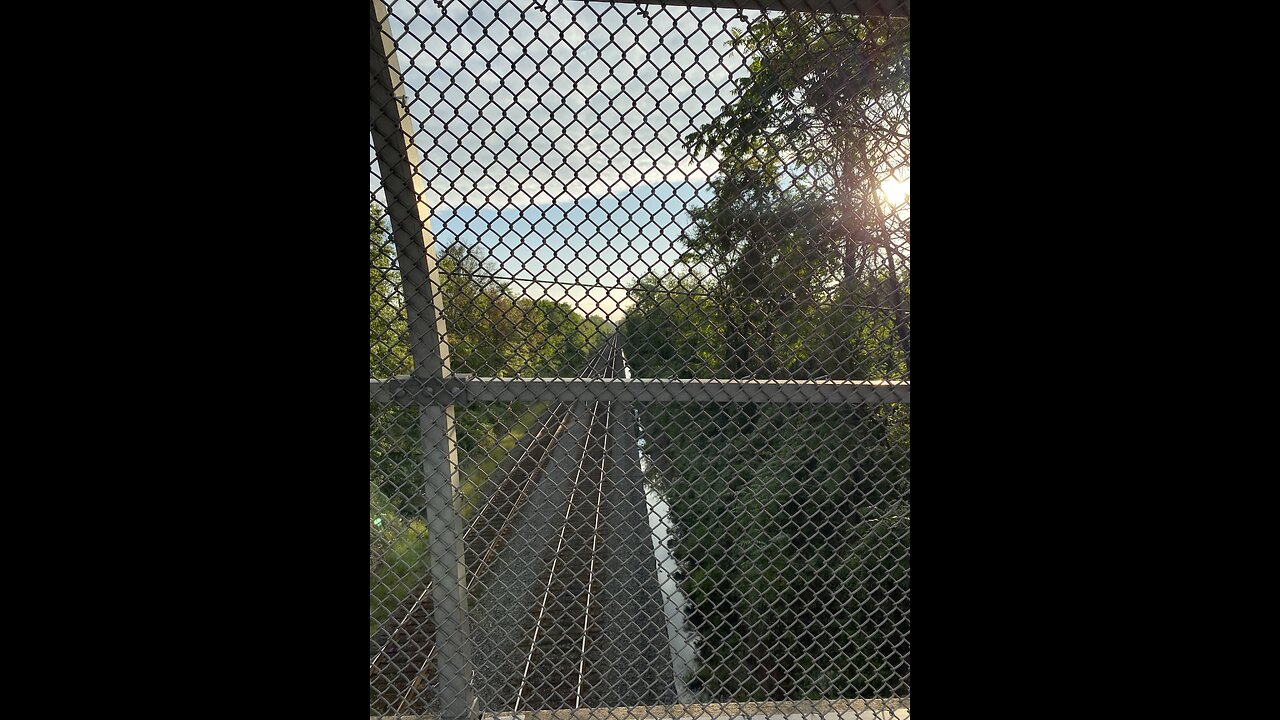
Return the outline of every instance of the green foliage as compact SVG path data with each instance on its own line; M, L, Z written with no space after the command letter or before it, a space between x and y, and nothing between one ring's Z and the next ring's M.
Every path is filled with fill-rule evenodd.
M636 377L700 377L717 376L722 366L723 336L719 331L724 323L722 306L706 296L698 278L691 276L663 278L649 275L634 286L630 294L633 304L620 328L632 374Z
M443 250L439 266L453 372L508 377L523 375L573 375L584 366L586 355L602 341L608 326L601 318L584 318L567 304L516 296L506 284L493 279L494 270L468 248L455 244ZM412 367L399 271L395 270L395 253L384 216L376 206L370 206L370 369L372 378L411 373ZM414 517L422 513L425 501L420 492L420 433L415 412L407 408L370 407L370 450L372 478L396 511ZM456 408L456 428L462 476L473 483L482 482L482 470L501 457L528 425L530 408L513 405L463 407Z
M879 168L869 152L878 142L904 142L893 102L908 91L909 39L906 27L891 20L796 14L758 19L732 42L754 56L747 76L737 81L737 97L714 120L685 137L694 154L720 156L709 202L691 211L692 226L682 238L686 271L643 279L632 288L633 305L621 329L633 374L643 377L825 377L836 379L902 377L908 368L904 344L884 306L894 291L909 299L909 274L891 262L865 264L864 259L886 251L884 218L873 211ZM683 403L641 407L650 483L668 502L678 534L674 553L688 575L682 585L693 609L689 621L702 639L699 674L693 680L709 701L891 696L906 692L909 681L910 418L907 406L847 407Z
M370 636L390 615L393 608L412 593L427 569L426 528L422 519L407 520L401 516L375 482L370 481Z
M407 324L403 308L400 274L395 267L394 248L390 241L386 218L376 206L370 205L370 371L371 377L383 378L407 373L412 369L408 351Z
M649 479L668 501L678 537L675 553L688 575L682 586L693 610L689 620L702 639L701 667L696 682L709 700L753 700L834 697L880 697L904 692L909 651L909 449L904 441L910 424L904 408L672 404L647 406L643 421L653 463Z
M790 153L795 161L807 165L821 163L840 153L833 152L873 128L866 121L870 109L909 91L910 47L910 24L892 19L837 15L815 16L799 13L762 18L735 35L730 46L753 56L748 75L735 81L736 97L715 119L685 137L685 142L694 153L706 157L717 151L732 159Z
M484 262L469 248L454 244L445 249L441 262L443 294L449 328L449 338L453 371L503 377L572 374L581 368L587 353L603 340L603 321L598 318L584 318L568 304L516 296L505 283L493 279L495 269Z
M735 35L733 45L752 56L748 74L736 82L737 96L714 120L684 137L692 153L721 160L708 203L691 211L680 272L645 277L631 289L632 306L620 329L634 377L827 377L835 379L902 377L907 369L906 343L881 306L910 296L910 272L893 264L887 229L875 197L886 160L876 147L910 142L902 98L909 92L909 25L894 20L796 13L762 18ZM639 404L649 458L648 481L668 502L675 526L675 555L688 574L681 584L693 610L688 620L702 639L697 685L710 700L888 696L907 692L910 644L910 418L907 406L844 407L731 404ZM573 375L609 329L603 318L582 318L567 304L518 296L475 252L454 244L441 256L442 287L454 371L496 376ZM411 591L404 578L421 577L425 558L418 476L421 450L415 415L409 410L371 407L371 606L388 607ZM410 367L398 274L393 269L394 253L377 212L371 208L371 375L406 374ZM465 492L473 492L541 411L539 407L458 407L458 439Z
M468 248L456 244L443 250L439 266L453 372L509 377L528 374L572 375L584 366L587 354L602 341L609 327L602 318L584 318L567 304L516 296L507 285L492 279L493 270ZM407 601L427 572L426 527L422 517L427 505L423 494L421 433L416 409L370 405L370 548L371 634L397 604ZM377 206L370 205L370 376L380 378L411 373L413 367L400 276L386 218ZM457 406L454 411L465 513L469 510L488 477L544 408L507 404Z

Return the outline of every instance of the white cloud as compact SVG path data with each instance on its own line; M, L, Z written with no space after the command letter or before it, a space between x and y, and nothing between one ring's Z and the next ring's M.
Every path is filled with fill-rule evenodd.
M746 71L740 55L724 47L724 27L736 13L706 8L650 8L647 20L631 5L614 6L563 0L544 12L530 0L488 3L445 2L444 14L432 3L415 4L402 0L391 3L394 18L411 19L406 28L393 19L393 32L398 33L408 106L420 130L415 140L425 157L424 168L432 206L518 207L607 194L636 185L661 181L701 180L716 170L713 162L692 159L680 143L680 137L713 117L732 94L731 77Z
M715 159L695 159L683 147L680 138L713 118L733 95L732 79L746 72L744 58L724 46L735 12L705 8L649 7L647 20L637 6L558 0L544 12L530 0L471 3L447 0L443 14L435 4L395 0L392 15L412 22L391 21L400 43L407 106L413 117L437 236L487 250L506 275L523 279L509 283L515 293L569 303L579 312L621 320L628 304L625 286L650 269L660 271L674 264L682 208L717 167ZM378 193L377 172L371 172L371 193ZM533 250L516 257L519 245Z
M566 274L560 278L564 284L546 281L517 280L509 283L511 290L517 294L531 297L547 299L568 304L576 311L586 316L595 315L602 316L619 323L623 319L630 304L627 291L623 289L599 287L577 284L573 275Z

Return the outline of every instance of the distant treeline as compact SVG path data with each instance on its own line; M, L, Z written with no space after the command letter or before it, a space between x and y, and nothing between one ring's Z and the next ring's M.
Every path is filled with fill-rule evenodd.
M537 375L573 375L584 366L587 354L602 341L610 326L603 318L582 316L567 304L520 297L505 283L493 279L494 269L460 244L443 249L439 266L453 372L506 377ZM370 405L370 540L371 632L425 575L427 558L421 467L422 447L416 413L411 409ZM370 204L370 376L378 379L409 373L413 370L401 282L385 214L377 204ZM457 405L455 412L460 470L466 502L475 502L488 475L531 422L540 408L516 404Z

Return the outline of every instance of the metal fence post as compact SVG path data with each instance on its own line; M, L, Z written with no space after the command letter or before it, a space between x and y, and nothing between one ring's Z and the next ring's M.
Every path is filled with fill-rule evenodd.
M425 189L412 140L414 133L411 119L396 92L402 84L384 0L371 0L370 113L371 130L382 178L403 285L414 364L413 377L420 380L448 378L450 362L434 239L423 194ZM470 634L457 451L453 405L421 404L420 409L424 462L425 485L429 506L428 538L434 610L437 688L441 720L477 720L478 712L473 683L472 641Z

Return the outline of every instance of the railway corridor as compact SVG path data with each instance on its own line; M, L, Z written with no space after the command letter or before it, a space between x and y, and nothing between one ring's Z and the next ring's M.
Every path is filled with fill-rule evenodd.
M472 623L476 690L481 709L491 714L549 709L674 703L677 696L635 432L636 418L630 403L582 401L558 403L547 408L489 479L465 533ZM379 695L399 697L397 712L421 711L430 697L434 657L429 583L377 634L370 675ZM622 377L626 365L616 334L591 355L587 376Z

